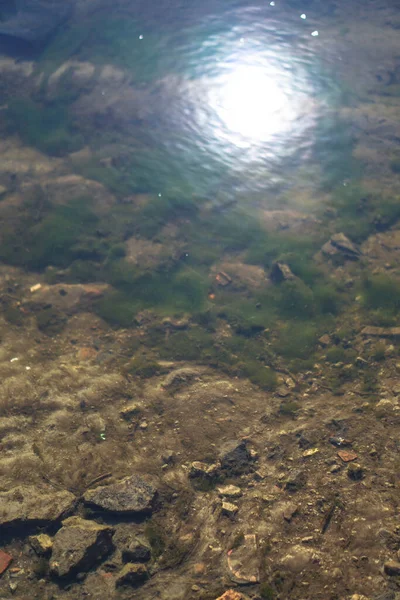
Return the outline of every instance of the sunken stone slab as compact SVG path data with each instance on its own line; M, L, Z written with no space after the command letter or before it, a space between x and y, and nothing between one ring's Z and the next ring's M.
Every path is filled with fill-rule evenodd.
M6 492L0 492L0 528L17 527L23 524L24 526L42 526L60 520L71 513L76 503L76 497L71 493L67 491L63 491L55 492L53 487L47 486L40 487L27 486L20 486L12 489Z
M99 487L87 490L83 497L86 504L98 510L116 513L122 515L131 515L139 513L148 513L152 511L152 507L156 494L156 489L148 482L141 477L136 475L132 475L114 484Z
M260 560L256 535L254 534L246 534L243 541L238 547L229 550L227 558L228 573L231 580L240 585L253 584L258 583L260 580L259 564Z
M109 554L113 548L112 537L115 531L112 527L105 525L101 525L93 521L86 520L76 516L74 516L65 520L62 527L55 536L50 564L51 573L57 577L62 578L71 576L88 571L96 564Z

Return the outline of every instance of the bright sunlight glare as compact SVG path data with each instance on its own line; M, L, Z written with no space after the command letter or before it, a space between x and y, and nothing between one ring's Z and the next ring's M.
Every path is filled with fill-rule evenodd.
M290 106L289 99L283 88L279 83L279 78L276 73L270 72L260 67L240 66L225 75L225 79L220 88L217 109L218 115L227 130L249 141L266 141L287 128L290 117Z

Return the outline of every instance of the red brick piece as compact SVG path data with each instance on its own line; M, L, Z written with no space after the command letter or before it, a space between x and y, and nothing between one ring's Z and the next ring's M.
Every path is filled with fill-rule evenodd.
M349 462L357 459L359 457L358 456L355 452L351 451L348 451L342 450L337 453L343 462Z
M13 559L12 556L1 550L0 551L0 576L5 572L11 563Z

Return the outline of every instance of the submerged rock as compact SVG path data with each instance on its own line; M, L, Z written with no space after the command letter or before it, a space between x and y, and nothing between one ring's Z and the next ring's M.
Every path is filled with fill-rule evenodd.
M49 486L38 488L31 486L22 486L14 488L7 492L0 492L0 527L17 527L21 525L27 526L32 525L42 526L61 519L71 512L75 505L76 501L76 497L68 491L62 491L56 492Z
M343 233L339 233L332 236L330 240L323 246L321 250L324 255L331 257L339 255L345 258L353 260L357 260L361 255L360 251Z
M307 481L307 477L304 470L298 469L291 469L285 481L285 490L292 492L296 492L297 491L305 486Z
M392 338L400 338L400 327L389 327L387 328L371 326L366 326L361 332L362 337L371 337Z
M45 556L46 554L50 554L53 546L53 540L49 535L45 534L40 534L29 537L29 542L34 551L40 556Z
M221 449L220 454L221 470L228 476L232 475L236 476L250 471L252 467L252 456L250 450L248 449L246 440L242 440L239 442L235 441L227 442Z
M400 563L395 561L387 561L384 565L384 571L387 575L392 576L399 576L400 574Z
M292 272L290 268L287 264L279 262L275 262L272 266L271 272L270 274L270 278L273 283L280 283L284 281L288 281L296 279L296 276Z
M236 591L237 590L230 589L216 599L217 600L248 600L248 596L246 596L240 592Z
M236 583L241 584L251 584L258 583L260 578L259 565L260 560L259 556L257 540L255 534L249 534L244 536L243 543L228 552L228 558L227 560L230 579Z
M117 576L115 583L116 587L127 586L135 586L145 581L149 576L147 569L145 565L141 563L127 563L123 568Z
M191 465L189 473L189 478L197 478L214 479L218 477L220 469L219 465L214 463L210 464L198 461L194 461Z
M136 475L132 475L114 484L107 486L102 486L92 489L87 490L83 497L86 504L96 509L123 515L127 515L141 513L148 513L152 511L152 507L156 494L156 489L141 477Z
M57 533L54 539L52 558L50 564L50 568L53 575L61 578L74 575L81 572L86 572L92 568L95 564L106 556L113 548L112 537L114 532L113 528L107 525L100 525L92 521L87 520L74 516L64 521L63 526Z
M126 547L122 549L122 558L123 562L128 563L141 563L148 562L151 558L151 549L145 540L143 540L140 538L134 538Z

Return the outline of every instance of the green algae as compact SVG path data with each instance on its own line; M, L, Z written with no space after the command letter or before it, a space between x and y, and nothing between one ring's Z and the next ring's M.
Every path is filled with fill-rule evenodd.
M368 309L385 311L388 315L393 316L397 313L400 308L400 281L383 273L366 276L363 282L362 289L362 295L363 305Z
M83 239L91 243L90 232L94 233L97 221L96 215L91 211L89 197L74 198L66 205L53 206L44 208L41 214L32 213L30 206L22 208L18 218L6 228L3 233L0 244L0 258L10 264L26 267L30 269L40 270L50 265L66 267L83 251L82 243Z
M83 136L74 129L73 124L68 114L66 107L62 105L41 105L29 99L14 99L8 108L6 114L9 131L18 133L23 142L34 147L47 154L59 157L78 150L84 145Z

